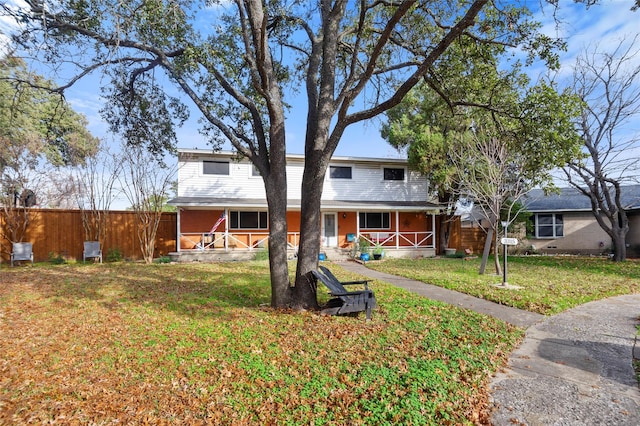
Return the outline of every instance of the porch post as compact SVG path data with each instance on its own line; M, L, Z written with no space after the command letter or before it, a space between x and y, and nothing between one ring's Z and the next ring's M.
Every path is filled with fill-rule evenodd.
M359 215L359 211L357 211L355 212L356 216L356 236L359 243L360 233L360 228Z
M395 234L396 250L399 250L399 212L397 209L395 212Z
M228 209L224 209L224 212L226 220L224 222L225 229L224 244L225 252L228 252L228 248L229 234L228 236L229 224L230 218Z
M177 207L177 212L176 221L177 219L176 228L177 235L176 242L176 251L179 252L181 251L181 243L180 245L181 237L181 225L180 227L181 221L181 215L180 213L182 209L179 207Z
M432 248L436 248L436 230L435 232L436 226L436 217L434 213L431 214L432 218Z

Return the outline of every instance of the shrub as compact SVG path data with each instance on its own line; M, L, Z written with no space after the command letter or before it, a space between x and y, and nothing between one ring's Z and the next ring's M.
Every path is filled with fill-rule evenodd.
M48 256L50 264L55 264L57 265L66 263L66 261L62 255L61 254L57 254L53 252L49 252Z
M118 262L123 260L123 257L122 252L119 248L115 247L117 248L110 248L107 252L106 258L107 262Z

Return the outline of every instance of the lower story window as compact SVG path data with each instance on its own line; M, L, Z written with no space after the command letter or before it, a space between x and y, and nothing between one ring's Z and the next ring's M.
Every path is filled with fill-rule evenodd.
M267 212L249 211L231 211L230 216L229 227L232 229L268 229Z
M554 238L563 237L563 214L535 214L535 234L536 238Z
M360 228L367 229L390 229L390 214L387 212L361 212L359 214Z

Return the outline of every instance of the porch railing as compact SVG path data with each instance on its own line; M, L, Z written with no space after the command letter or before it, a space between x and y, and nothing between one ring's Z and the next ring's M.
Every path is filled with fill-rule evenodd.
M180 251L195 250L199 251L212 250L226 250L235 249L251 251L263 248L268 245L269 236L268 232L218 232L211 234L207 232L197 233L182 232L179 239ZM297 251L299 242L299 232L288 232L287 244L289 248Z
M195 250L201 251L210 250L228 250L232 249L251 251L268 246L269 232L217 232L213 234L203 233L180 233L180 251ZM361 238L373 245L379 244L388 249L408 249L435 248L434 231L426 232L362 232L356 236L356 242ZM299 232L289 232L287 238L288 248L297 252L299 242Z
M435 248L435 240L433 231L429 231L425 232L362 232L357 236L357 240L361 238L367 241L372 245L378 245L388 249L407 249L430 248Z

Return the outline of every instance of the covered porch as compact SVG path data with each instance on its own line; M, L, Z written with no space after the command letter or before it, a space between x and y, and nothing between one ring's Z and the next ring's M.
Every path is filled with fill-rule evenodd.
M380 246L388 257L428 257L436 255L436 218L438 211L436 205L421 203L392 203L353 201L323 202L321 209L321 251L327 253L330 259L345 259L354 256L354 243L365 240L371 247ZM246 200L242 202L190 197L173 199L171 204L178 206L177 221L177 251L169 255L178 261L204 261L252 259L258 251L268 249L269 235L266 200ZM287 244L291 259L296 256L300 239L300 202L289 201L287 214L288 232Z

